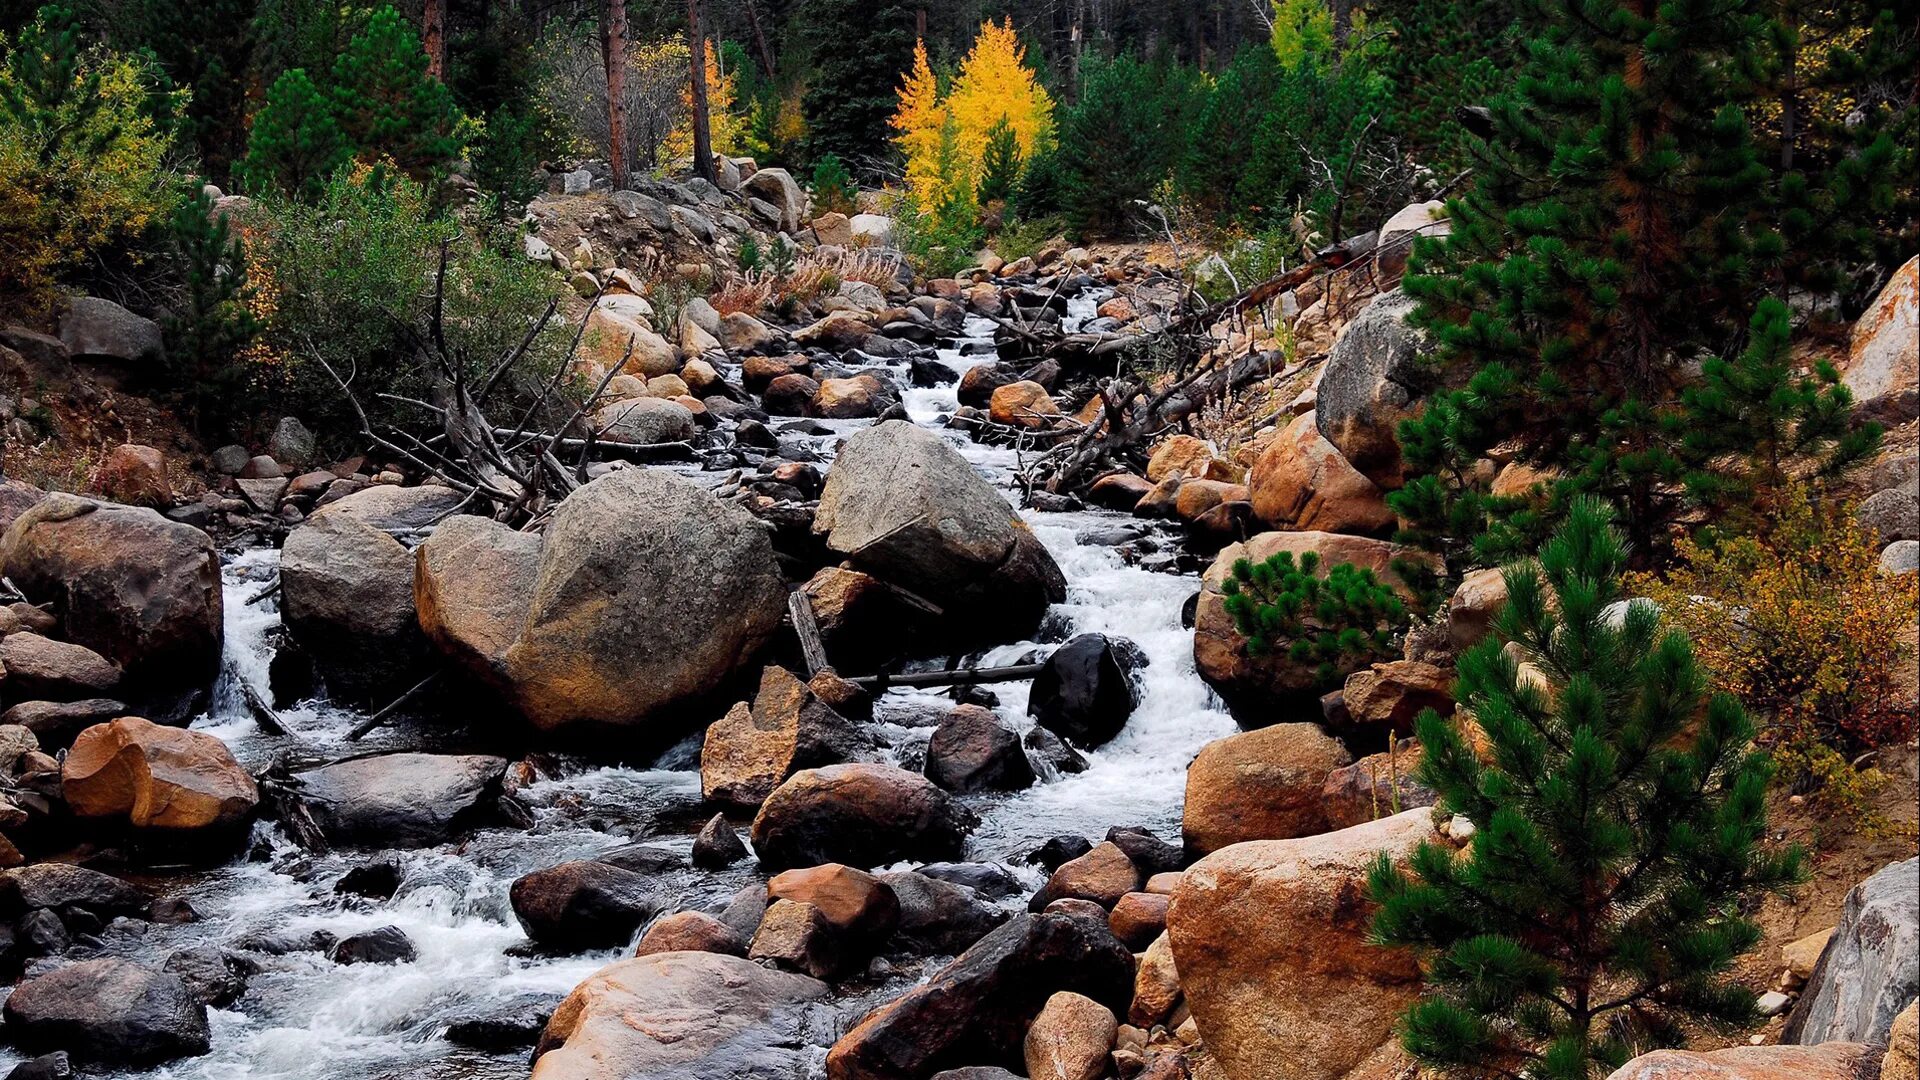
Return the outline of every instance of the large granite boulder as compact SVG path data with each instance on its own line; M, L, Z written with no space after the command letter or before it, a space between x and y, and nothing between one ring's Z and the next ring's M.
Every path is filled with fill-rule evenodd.
M1422 332L1409 325L1406 319L1418 302L1400 290L1393 290L1379 296L1343 329L1334 344L1317 383L1315 410L1318 428L1354 468L1382 487L1395 488L1401 483L1402 461L1396 434L1398 423L1409 416L1421 392L1420 359L1425 340Z
M925 982L866 1017L833 1045L826 1063L828 1080L927 1080L944 1069L969 1065L1023 1065L1025 1034L1053 994L1062 990L1081 994L1117 1014L1125 1012L1132 993L1133 958L1101 920L1059 913L1016 916L984 937Z
M1340 831L1307 838L1241 843L1218 851L1186 870L1174 892L1167 923L1174 961L1199 1034L1226 1074L1238 1080L1338 1080L1391 1039L1398 1014L1420 994L1421 978L1415 958L1407 951L1378 948L1369 941L1373 907L1364 898L1364 879L1381 854L1403 864L1421 842L1435 837L1429 809L1419 809Z
M933 640L922 642L925 651L939 651L959 645L1018 640L1037 627L1049 604L1065 599L1065 581L1053 560L1007 502L944 438L905 421L888 421L849 437L828 471L813 529L825 537L828 548L858 569L919 595L942 609L942 616L925 629Z
M389 533L337 508L354 497L318 511L290 532L281 548L280 575L283 620L289 632L314 660L330 692L339 700L386 703L417 680L426 650L414 602L414 555Z
M1376 536L1392 530L1397 518L1386 505L1383 492L1375 482L1359 472L1317 428L1314 411L1297 416L1262 452L1249 474L1248 488L1255 515L1271 527L1285 530L1318 531Z
M808 1033L814 1029L811 1005L827 996L827 985L806 976L769 970L740 957L691 951L658 953L615 961L580 984L556 1009L536 1049L532 1080L789 1080L806 1072Z
M100 958L69 964L23 981L13 990L3 1009L8 1040L30 1054L65 1050L74 1061L116 1070L149 1066L209 1052L210 1038L206 1007L190 994L185 984L173 974L155 971L121 958Z
M1920 255L1902 265L1853 328L1848 354L1843 367L1842 381L1854 395L1857 411L1888 424L1899 424L1920 414L1920 335L1916 334L1916 323L1920 321Z
M1816 1046L1741 1046L1706 1052L1662 1050L1636 1057L1609 1075L1608 1080L1866 1080L1874 1074L1873 1067L1879 1063L1875 1049L1856 1043L1834 1042Z
M763 869L777 870L836 862L858 867L879 866L904 859L933 860L957 858L974 821L971 814L925 777L890 765L855 763L803 770L785 781L766 799L752 825L752 840Z
M158 373L148 369L165 359L164 336L158 323L133 313L113 301L99 297L76 297L68 302L60 317L59 336L73 358L108 361L125 367L135 374L149 375Z
M520 532L490 518L459 514L443 522L413 553L412 599L421 630L432 647L482 683L500 692L510 688L504 655L523 629L539 571L542 538L536 533Z
M432 846L448 841L470 823L487 814L498 794L508 763L502 758L480 755L447 755L420 753L395 753L353 759L294 774L313 819L330 842L345 845L407 848Z
M1245 841L1293 839L1328 832L1328 813L1323 791L1330 773L1353 762L1345 747L1313 724L1294 721L1220 738L1206 745L1189 766L1181 827L1188 850L1203 855Z
M171 695L206 687L218 670L222 638L222 587L219 563L211 538L199 529L169 520L152 509L129 507L53 493L21 513L0 539L0 570L35 603L45 604L60 621L63 636L119 664L126 675L123 693Z
M1840 919L1782 1033L1782 1042L1810 1045L1827 1042L1884 1042L1896 1015L1920 994L1920 857L1887 866L1847 892Z
M546 734L586 736L611 729L656 745L676 733L660 724L663 714L705 697L750 659L778 628L787 598L767 530L747 511L663 470L619 470L585 485L560 504L547 531L523 627L502 658L513 698L526 719Z
M761 168L744 180L742 186L747 195L765 201L779 212L778 228L783 232L796 234L806 217L806 195L798 183L785 168Z
M634 933L660 909L646 875L604 862L577 860L535 871L515 880L510 889L510 903L519 922L532 941L545 948L568 951L622 947L632 940Z
M103 820L155 835L183 838L201 835L230 835L244 825L259 802L256 784L220 739L207 733L157 725L139 717L123 717L81 732L61 766L62 793L76 817Z

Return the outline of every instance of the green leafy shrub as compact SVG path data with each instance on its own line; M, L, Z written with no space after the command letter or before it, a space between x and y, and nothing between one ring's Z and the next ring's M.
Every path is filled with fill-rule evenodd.
M1509 598L1492 636L1459 659L1455 719L1427 710L1415 722L1423 753L1417 777L1477 828L1466 851L1423 843L1404 872L1383 856L1369 878L1376 943L1419 951L1428 989L1400 1021L1401 1045L1423 1065L1446 1076L1590 1080L1649 1050L1680 1045L1693 1031L1729 1032L1758 1021L1754 994L1734 976L1734 961L1760 942L1761 929L1743 913L1766 891L1785 889L1805 874L1800 850L1765 848L1768 761L1752 749L1754 727L1734 697L1712 695L1685 633L1662 630L1657 607L1631 603L1623 619L1609 619L1606 609L1619 599L1627 549L1603 503L1582 498L1534 564L1516 564L1505 572ZM1464 714L1484 733L1484 749L1465 734ZM1545 678L1523 676L1515 650Z
M420 417L417 408L379 395L429 398L439 373L417 346L430 322L440 251L446 251L444 308L448 348L477 380L526 336L559 290L559 281L513 251L435 211L423 185L380 167L350 166L333 176L314 206L287 199L266 200L260 229L270 314L266 336L279 370L265 373L265 389L290 411L311 419L326 432L354 431L358 425L327 369L348 381L376 424ZM571 328L551 321L518 376L535 381L550 377L563 358Z
M503 218L517 211L543 189L536 168L555 150L551 124L532 107L508 104L497 109L490 115L470 148L471 178L486 198L494 216Z
M839 155L830 152L823 155L813 164L808 190L813 198L815 213L837 212L850 215L855 212L858 187Z
M50 310L58 285L93 266L109 251L132 252L138 239L175 205L177 179L166 167L171 134L165 125L180 104L180 95L162 91L148 66L136 58L82 45L76 18L69 9L51 4L13 40L0 39L0 252L0 313L37 317Z
M1296 563L1293 553L1282 551L1259 563L1242 557L1232 565L1232 576L1222 583L1226 611L1246 641L1245 650L1250 657L1264 657L1282 650L1289 662L1312 667L1321 687L1331 687L1345 674L1391 655L1394 634L1405 625L1407 614L1403 601L1369 569L1343 562L1331 565L1324 577L1315 576L1321 561L1317 552L1302 553Z

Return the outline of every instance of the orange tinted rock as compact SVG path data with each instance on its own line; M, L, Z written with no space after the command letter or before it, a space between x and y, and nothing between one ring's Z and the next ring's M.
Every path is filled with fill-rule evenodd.
M1387 507L1381 489L1352 466L1320 432L1313 412L1297 416L1260 455L1249 476L1248 485L1256 514L1275 528L1375 535L1391 531L1397 519Z
M92 472L89 478L89 491L110 500L129 505L165 509L173 504L173 491L167 473L165 459L159 450L149 446L128 443L114 446Z
M990 415L994 422L1011 426L1037 428L1050 426L1058 416L1060 410L1044 386L1036 382L1024 380L1000 386L993 390L990 399Z
M1826 1043L1813 1046L1743 1046L1708 1052L1665 1050L1641 1055L1609 1075L1608 1080L1859 1080L1878 1055L1873 1048L1853 1043Z
M1344 747L1313 723L1284 723L1224 737L1206 745L1188 768L1182 826L1184 840L1191 851L1207 854L1244 841L1289 839L1326 832L1328 826L1322 791L1329 773L1353 761Z
M257 786L220 739L207 733L157 725L139 717L125 717L81 732L61 767L62 791L72 812L83 818L113 818L139 829L178 831L230 829L244 822L258 804Z

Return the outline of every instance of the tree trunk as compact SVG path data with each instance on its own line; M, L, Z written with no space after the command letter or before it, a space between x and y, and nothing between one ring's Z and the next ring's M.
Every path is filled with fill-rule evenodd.
M625 62L627 25L625 0L601 0L601 39L606 76L609 132L609 159L614 190L625 190L629 185L625 88Z
M745 0L744 5L756 47L765 70L770 79L776 75L774 56L767 39L757 12L757 3L753 0Z
M428 74L437 80L444 81L447 56L446 27L446 0L425 0L423 16L422 37L428 60Z
M706 82L705 77L707 47L702 28L700 0L688 0L688 38L690 55L693 141L693 174L712 183L718 181L712 151Z
M1078 102L1081 80L1082 58L1084 47L1085 0L1073 0L1070 31L1069 72L1067 92L1071 101Z

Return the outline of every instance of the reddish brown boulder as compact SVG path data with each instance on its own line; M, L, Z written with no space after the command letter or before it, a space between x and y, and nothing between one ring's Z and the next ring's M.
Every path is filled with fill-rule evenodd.
M1000 386L992 391L989 406L990 417L994 422L1015 427L1040 428L1051 426L1059 415L1060 410L1044 386L1036 382L1022 380Z
M1398 1015L1420 994L1421 980L1417 960L1407 951L1377 948L1369 939L1374 906L1364 900L1364 880L1381 855L1403 864L1419 843L1434 836L1430 812L1424 809L1310 838L1239 843L1210 855L1186 871L1169 907L1168 931L1184 994L1200 1036L1225 1073L1239 1080L1338 1080L1393 1038Z
M1211 445L1199 438L1183 434L1175 434L1163 440L1154 447L1147 466L1146 480L1157 483L1176 473L1187 479L1208 479L1225 481L1234 479L1232 467L1228 463L1217 458Z
M33 632L21 631L0 639L0 672L4 672L9 697L20 699L40 699L67 701L102 697L117 689L123 674L118 666L93 650L77 644L50 639Z
M984 790L1017 790L1030 786L1036 777L1017 733L1001 723L992 711L976 705L958 705L943 719L930 738L925 767L926 775L942 788L960 793Z
M1097 505L1124 512L1131 512L1153 487L1153 483L1133 473L1115 472L1103 476L1091 485L1087 497L1089 501Z
M684 911L662 916L647 928L635 950L635 957L667 952L707 952L742 957L746 957L748 945L730 926L714 917L700 912Z
M203 732L160 726L138 717L126 717L82 731L61 767L62 793L76 817L110 819L138 829L169 833L228 832L244 824L258 804L257 786L219 738Z
M778 785L799 770L835 763L846 759L855 733L844 718L816 698L808 685L778 665L765 666L753 704L737 703L722 719L708 726L701 753L701 795L711 802L738 809L757 809Z
M1129 892L1114 905L1108 921L1116 936L1132 950L1143 950L1164 932L1166 914L1170 901L1169 895L1147 892Z
M789 374L808 375L812 369L810 360L804 355L796 354L783 357L749 356L742 363L742 386L748 393L762 394L775 379Z
M173 491L167 472L165 459L159 450L149 446L127 443L114 446L92 471L88 480L88 492L125 505L165 509L173 504Z
M1189 766L1182 822L1184 840L1189 850L1204 855L1244 841L1288 839L1324 833L1329 827L1322 791L1330 773L1353 762L1345 747L1311 723L1285 723L1221 738L1206 745Z
M509 687L504 655L523 628L538 572L541 544L539 534L520 532L487 517L462 514L447 518L413 553L413 597L419 623L430 643L471 675L497 690Z
M1105 1075L1109 1055L1117 1034L1117 1022L1111 1010L1086 996L1063 990L1051 996L1027 1032L1023 1048L1028 1080L1096 1080Z
M808 376L795 373L779 375L770 381L763 392L762 405L766 412L775 416L795 416L804 417L816 415L816 399L820 391L820 384Z
M1432 664L1408 660L1372 664L1371 669L1350 674L1343 687L1343 701L1351 723L1360 728L1387 729L1402 737L1412 732L1414 719L1429 707L1448 716L1454 709L1452 672Z
M804 869L788 870L774 876L768 883L769 901L789 900L811 905L837 930L877 942L893 932L900 922L901 908L893 888L875 876L849 866L832 863Z
M1109 910L1124 896L1139 889L1142 882L1140 871L1123 849L1110 841L1100 843L1086 854L1062 864L1030 901L1029 909L1036 912L1045 910L1053 902L1064 899L1076 899L1089 901Z
M1196 521L1206 513L1225 503L1240 502L1249 500L1249 489L1244 485L1205 479L1187 479L1181 483L1174 500L1174 509L1177 516L1188 522Z
M1248 483L1254 510L1263 521L1278 529L1376 535L1391 531L1397 519L1386 506L1382 489L1353 467L1320 432L1313 411L1297 416L1260 455L1250 474Z

